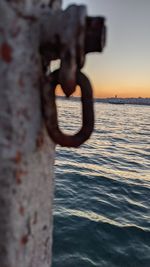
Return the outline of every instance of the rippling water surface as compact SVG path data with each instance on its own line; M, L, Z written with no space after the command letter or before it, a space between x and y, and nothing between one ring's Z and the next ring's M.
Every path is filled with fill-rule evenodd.
M55 168L56 177L55 188L54 213L53 267L150 267L150 107L146 106L118 105L104 104L96 102L95 107L95 111L96 121L95 130L90 140L78 149L68 149L57 146ZM70 133L79 129L81 123L80 104L78 101L58 100L60 124L65 131Z

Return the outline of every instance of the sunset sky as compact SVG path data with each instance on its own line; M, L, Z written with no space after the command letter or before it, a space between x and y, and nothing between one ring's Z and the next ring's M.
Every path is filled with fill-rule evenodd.
M84 4L88 6L88 15L101 15L106 17L106 24L108 28L107 45L103 53L101 54L97 53L88 55L86 59L86 63L83 70L88 76L92 82L94 89L95 96L100 97L109 97L117 95L120 97L150 97L150 0L74 0L76 1L68 0L63 0L63 6L64 8L73 3L78 4Z

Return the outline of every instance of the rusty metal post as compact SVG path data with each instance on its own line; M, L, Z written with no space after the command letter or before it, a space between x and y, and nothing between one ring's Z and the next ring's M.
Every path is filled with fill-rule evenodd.
M54 145L47 135L42 121L41 110L40 90L41 62L39 51L39 20L35 18L34 11L42 12L44 5L47 6L50 2L52 10L60 8L60 0L55 0L51 1L45 0L30 0L10 1L0 0L0 267L50 267L51 259L52 229L52 215L53 181Z

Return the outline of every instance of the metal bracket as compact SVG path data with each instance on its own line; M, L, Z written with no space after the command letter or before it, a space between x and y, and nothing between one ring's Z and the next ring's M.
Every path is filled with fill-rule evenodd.
M77 69L81 69L83 67L85 60L85 55L90 52L102 52L105 45L106 34L105 19L104 17L88 17L87 15L86 6L81 6L73 5L64 10L65 11L60 10L53 12L49 9L45 10L41 20L40 40L42 40L40 46L40 51L42 56L44 69L45 71L50 61L56 59L60 59L61 63L59 75L59 81L66 96L69 97L75 90L76 84L76 77Z
M92 88L88 78L79 71L83 67L85 60L85 54L92 52L102 52L105 45L106 33L105 21L104 17L87 17L86 6L80 6L72 5L64 11L59 10L54 12L47 10L41 20L41 32L40 40L42 40L40 44L40 50L42 57L45 74L50 61L56 59L61 59L61 65L59 70L46 77L42 91L42 106L45 122L49 135L56 144L60 144L61 146L74 147L78 147L90 137L94 127L94 120L93 99ZM76 85L80 86L82 97L81 96L82 106L82 116L83 120L81 129L78 133L72 136L63 134L59 128L57 116L57 110L55 100L55 89L58 83L60 84L66 96L69 97L75 90Z

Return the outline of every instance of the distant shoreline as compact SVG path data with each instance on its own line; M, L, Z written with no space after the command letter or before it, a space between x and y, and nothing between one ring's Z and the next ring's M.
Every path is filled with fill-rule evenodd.
M150 103L150 98L144 98L140 97L142 98L97 98L96 101L97 102L112 104L120 104L118 105L127 104L142 105L148 105L149 107Z
M105 103L112 104L121 105L125 104L140 105L145 105L150 106L150 98L141 98L143 97L135 98L117 98L111 97L113 98L95 98L95 102ZM71 100L76 101L77 101L81 98L76 96L71 96ZM64 99L62 100L68 99L64 96L56 96L59 98Z

